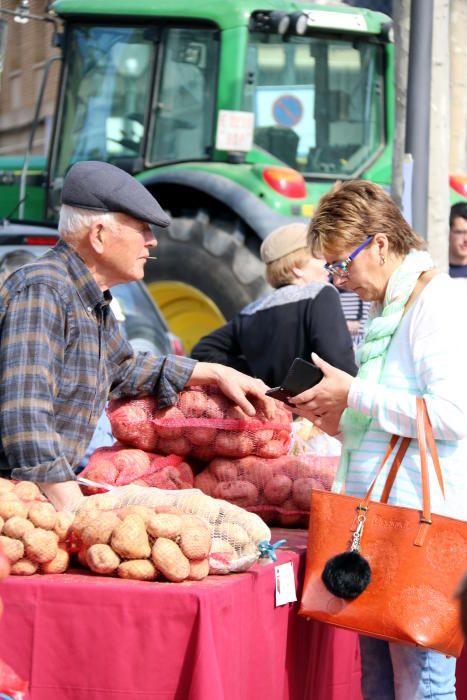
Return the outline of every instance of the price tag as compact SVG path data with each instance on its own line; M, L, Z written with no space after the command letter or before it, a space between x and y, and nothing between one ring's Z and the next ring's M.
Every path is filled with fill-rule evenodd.
M275 566L275 603L277 607L297 600L293 564L291 561L286 563Z

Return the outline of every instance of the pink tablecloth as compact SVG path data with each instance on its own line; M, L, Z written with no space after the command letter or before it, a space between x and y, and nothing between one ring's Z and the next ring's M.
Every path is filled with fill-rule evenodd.
M306 621L297 616L297 604L290 604L277 608L274 604L274 564L257 564L250 572L224 577L210 577L203 582L179 584L132 582L90 575L80 572L57 576L10 577L0 585L5 611L0 623L0 656L31 684L30 700L146 700L153 699L178 700L360 700L357 638L354 634ZM303 579L306 539L306 532L274 530L274 540L287 536L289 549L278 552L278 563L293 562L298 583Z

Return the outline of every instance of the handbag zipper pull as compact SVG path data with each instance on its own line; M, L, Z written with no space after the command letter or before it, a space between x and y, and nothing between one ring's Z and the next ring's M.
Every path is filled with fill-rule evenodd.
M359 552L360 547L360 543L363 532L364 524L366 520L366 515L359 515L356 528L352 536L352 540L350 548L350 551Z

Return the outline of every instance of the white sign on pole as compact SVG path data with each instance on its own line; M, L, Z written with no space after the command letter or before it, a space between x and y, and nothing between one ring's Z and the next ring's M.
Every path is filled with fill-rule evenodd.
M216 150L235 151L247 152L252 148L253 140L254 118L254 114L250 112L227 110L220 110L219 112L216 139Z

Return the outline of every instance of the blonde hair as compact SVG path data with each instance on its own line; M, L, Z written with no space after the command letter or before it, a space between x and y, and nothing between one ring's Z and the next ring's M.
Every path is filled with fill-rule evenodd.
M301 269L306 266L312 256L309 249L305 247L294 251L266 265L266 279L272 287L277 288L293 283L295 279L292 269L297 267Z
M320 199L308 229L308 242L313 253L332 254L337 258L345 251L358 246L369 236L379 233L385 234L388 240L389 251L399 256L405 256L411 249L426 250L426 243L418 234L413 231L387 192L380 186L370 182L361 180L337 182L333 189Z

